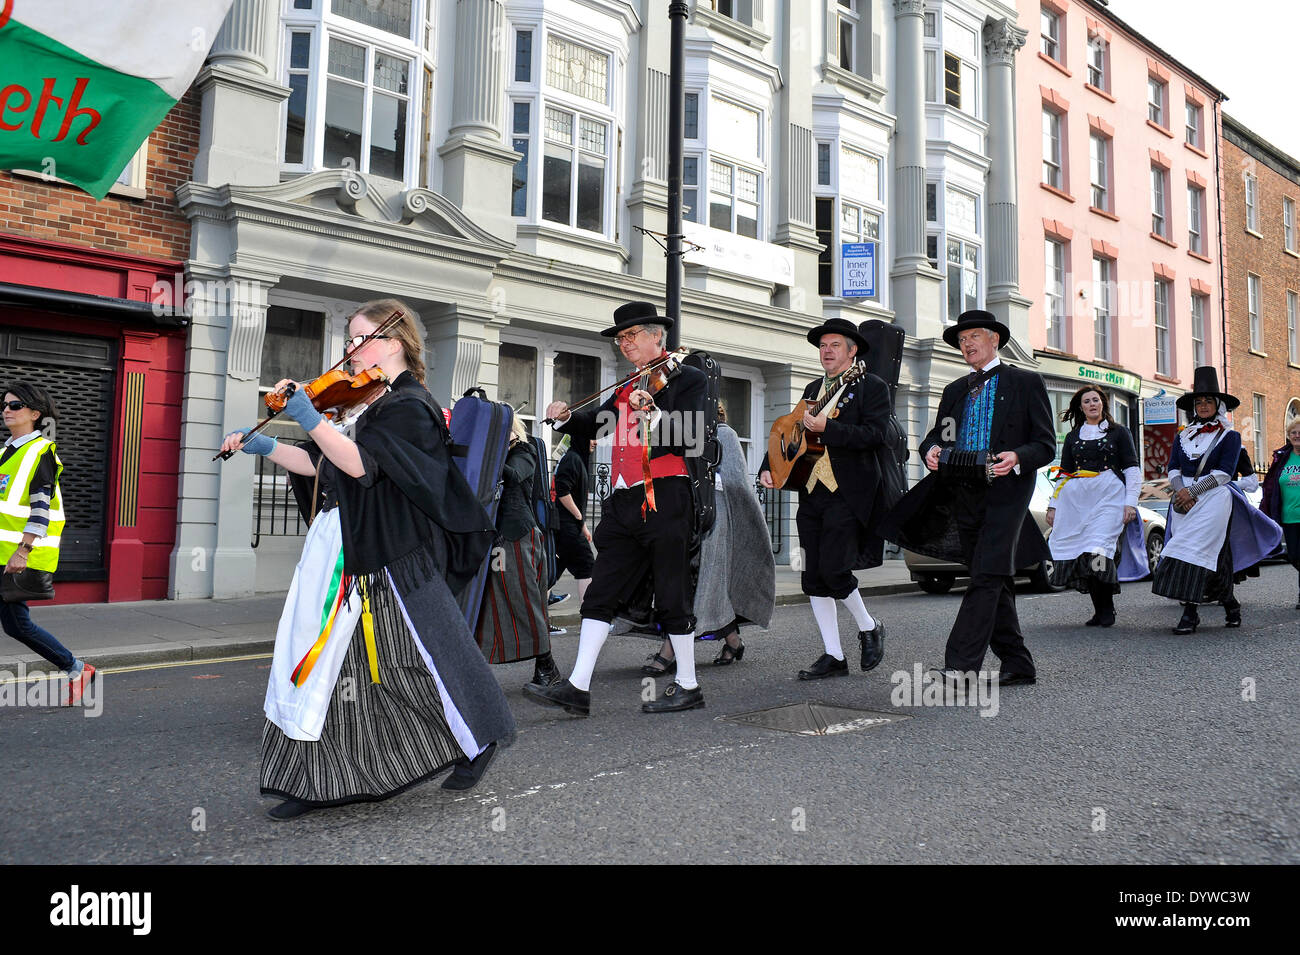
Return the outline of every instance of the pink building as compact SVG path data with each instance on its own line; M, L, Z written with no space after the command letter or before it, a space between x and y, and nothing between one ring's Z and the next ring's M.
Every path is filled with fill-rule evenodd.
M1088 381L1107 388L1116 419L1127 427L1139 424L1138 401L1162 390L1179 395L1191 384L1193 367L1212 363L1224 374L1223 302L1220 289L1220 183L1217 157L1222 93L1092 0L1042 0L1022 10L1032 34L1017 63L1021 291L1033 300L1029 313L1030 341L1057 411L1064 410L1073 391Z

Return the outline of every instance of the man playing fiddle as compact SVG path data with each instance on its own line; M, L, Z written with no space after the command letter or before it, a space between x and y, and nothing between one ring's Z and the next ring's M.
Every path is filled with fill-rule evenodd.
M596 410L572 410L562 400L549 404L545 415L577 443L612 434L612 492L593 537L598 556L581 607L581 628L578 655L569 680L550 686L528 684L524 693L539 704L559 706L574 714L589 715L591 674L615 616L625 607L648 571L653 575L655 612L668 633L678 661L677 678L660 700L642 705L645 712L676 712L705 705L694 671L694 592L688 560L695 514L686 457L699 454L704 435L706 376L699 370L678 363L659 380L656 391L637 378L620 388ZM672 319L658 315L652 303L631 302L614 310L615 324L600 334L614 339L626 359L640 370L667 356L664 344Z

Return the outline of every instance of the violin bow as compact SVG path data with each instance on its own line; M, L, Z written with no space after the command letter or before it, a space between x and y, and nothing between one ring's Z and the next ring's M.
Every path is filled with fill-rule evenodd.
M394 310L375 330L365 336L361 344L345 353L343 357L333 365L326 369L322 374L326 374L343 364L351 353L375 338L379 337L395 326L405 315L401 310ZM241 443L245 443L247 439L261 432L280 412L273 409L267 417L246 432ZM228 460L235 452L232 450L218 453L211 460ZM286 397L294 392L298 386L292 383L285 387L288 393Z
M573 412L587 405L608 391L625 385L673 359L679 360L685 356L685 349L680 348L675 351L669 352L650 363L643 369L637 369L624 378L581 399L568 407L569 412ZM541 422L548 425L554 424L557 419L547 418Z

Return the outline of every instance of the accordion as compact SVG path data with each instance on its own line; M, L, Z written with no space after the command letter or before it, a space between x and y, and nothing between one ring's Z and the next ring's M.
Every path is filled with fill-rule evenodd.
M947 448L940 452L937 474L943 478L965 484L982 485L991 484L995 476L993 472L994 458L986 451L963 451Z

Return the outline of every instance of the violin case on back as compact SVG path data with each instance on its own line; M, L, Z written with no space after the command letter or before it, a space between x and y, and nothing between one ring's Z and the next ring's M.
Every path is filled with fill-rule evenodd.
M509 405L489 400L481 387L468 389L452 408L450 429L453 443L452 451L453 461L465 477L494 524L497 518L503 483L502 473L509 448L513 412ZM475 632L493 553L490 549L472 582L460 593L459 602L471 633Z

